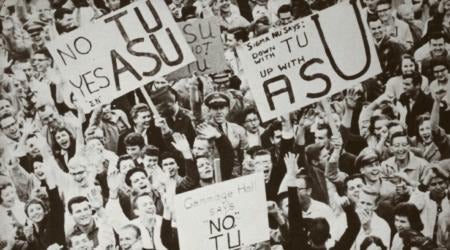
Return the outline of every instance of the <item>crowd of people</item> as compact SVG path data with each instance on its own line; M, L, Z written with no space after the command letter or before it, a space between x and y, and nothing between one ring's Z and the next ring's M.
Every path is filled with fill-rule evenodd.
M5 0L0 15L0 249L42 250L69 249L179 250L174 197L178 194L253 173L264 173L270 233L270 240L239 249L273 249L298 250L302 249L409 250L450 249L450 45L450 0L363 0L357 2L375 45L383 72L333 96L270 121L262 122L238 56L235 49L247 41L341 2L331 0L165 0L176 22L197 18L216 17L220 23L227 70L213 74L195 74L188 78L173 80L163 77L146 84L144 92L136 90L86 113L55 65L46 45L61 34L70 32L128 4L131 0ZM157 109L151 109L145 98L148 93Z

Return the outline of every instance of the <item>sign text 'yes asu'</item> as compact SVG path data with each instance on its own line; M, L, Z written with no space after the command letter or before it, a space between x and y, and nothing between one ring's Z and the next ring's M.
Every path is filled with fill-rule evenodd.
M262 119L266 121L287 112L293 111L357 84L381 72L380 66L373 42L356 5L356 0L352 3L342 3L274 30L265 35L252 39L237 50L253 95L256 103Z
M165 75L190 63L195 59L190 49L164 1L147 1L138 1L114 12L90 24L62 36L51 43L49 47L51 53L66 80L75 89L74 94L85 100L85 111L90 110L95 106L112 100L137 88L142 86L156 78Z

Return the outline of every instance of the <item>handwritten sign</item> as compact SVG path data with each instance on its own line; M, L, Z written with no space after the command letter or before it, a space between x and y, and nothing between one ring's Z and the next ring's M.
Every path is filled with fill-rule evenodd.
M184 35L197 61L192 63L187 66L172 73L167 76L168 79L178 79L191 76L195 72L202 74L207 74L220 72L227 69L224 53L224 48L222 43L219 23L216 17L212 17L205 19L193 19L178 24Z
M55 62L63 74L67 82L74 90L75 95L85 101L84 106L85 111L89 111L96 106L110 101L150 82L155 78L160 77L189 64L195 60L190 48L174 20L166 4L162 1L141 0L133 3L89 24L59 37L48 45L49 50Z
M235 249L241 247L268 240L270 240L264 182L264 178L262 174L253 174L201 188L188 192L180 194L175 197L175 208L178 231L181 250L204 249L216 250Z
M276 117L283 113L290 112L350 87L381 72L381 68L374 45L368 28L361 16L354 0L355 3L342 3L274 30L265 35L251 40L238 49L238 54L262 119L266 121Z

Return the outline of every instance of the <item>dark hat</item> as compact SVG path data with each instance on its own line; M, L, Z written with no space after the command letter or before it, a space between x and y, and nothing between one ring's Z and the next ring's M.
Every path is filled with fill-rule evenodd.
M29 34L33 36L33 35L37 35L44 30L44 28L45 24L41 22L35 21L29 21L31 22L27 22L23 27L25 31L26 30Z
M177 100L176 92L172 90L169 86L165 86L163 87L151 92L151 98L155 105L165 102L173 102Z
M211 107L224 106L228 106L230 105L230 101L229 97L225 94L220 92L214 92L205 97L205 105L211 108Z

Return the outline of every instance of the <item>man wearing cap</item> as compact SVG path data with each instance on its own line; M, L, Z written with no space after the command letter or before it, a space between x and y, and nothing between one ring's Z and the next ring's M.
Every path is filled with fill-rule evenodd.
M191 117L190 111L185 109L181 108L178 101L179 97L177 92L169 86L164 86L151 93L151 97L160 115L164 118L167 125L170 130L166 131L162 128L162 132L165 136L171 134L172 132L176 132L184 134L188 140L190 145L192 146L195 139L196 134ZM159 121L155 121L156 125L159 126Z
M230 111L230 100L228 96L224 93L220 92L214 92L205 97L205 105L209 108L211 121L218 127L220 131L226 135L230 141L233 148L235 152L235 162L232 175L236 177L241 175L241 164L245 150L248 148L248 144L244 128L237 124L228 121L227 116Z
M239 113L244 109L243 98L242 94L235 89L229 87L232 85L232 81L241 81L236 77L232 77L226 72L222 72L224 73L219 73L211 75L213 81L213 85L214 91L220 92L226 94L229 100L229 109L228 120L233 122L237 122L239 118L238 117Z

